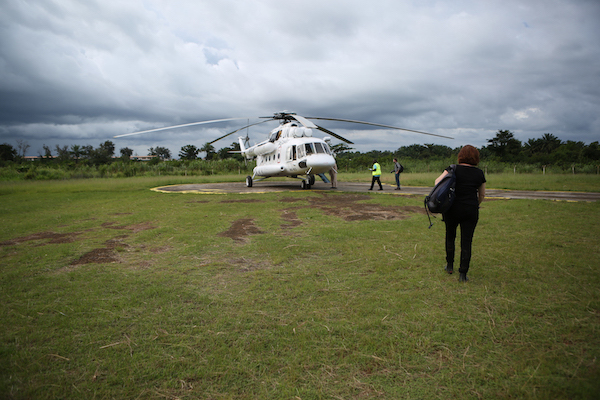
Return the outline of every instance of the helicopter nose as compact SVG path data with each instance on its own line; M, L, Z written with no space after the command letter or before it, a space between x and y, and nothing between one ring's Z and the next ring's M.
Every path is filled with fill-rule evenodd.
M335 159L331 155L325 154L314 154L306 158L306 164L307 162L307 167L311 169L311 173L315 174L324 173L328 172L335 164Z

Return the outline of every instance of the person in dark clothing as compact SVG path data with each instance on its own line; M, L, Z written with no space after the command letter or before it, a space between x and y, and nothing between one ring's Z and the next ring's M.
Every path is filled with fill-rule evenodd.
M460 226L461 238L461 249L459 275L459 281L464 282L468 281L467 274L470 265L473 235L479 218L479 206L485 197L485 185L486 181L483 171L476 167L479 163L479 151L471 145L465 145L458 154L458 164L455 169L456 181L456 197L451 207L443 216L446 227L445 247L446 251L446 272L452 274L453 270L455 251L455 242L458 225ZM435 180L436 185L448 172L448 168Z
M394 171L390 171L395 174L395 179L397 187L396 190L401 190L400 181L400 173L402 172L403 168L396 158L393 159L394 165Z

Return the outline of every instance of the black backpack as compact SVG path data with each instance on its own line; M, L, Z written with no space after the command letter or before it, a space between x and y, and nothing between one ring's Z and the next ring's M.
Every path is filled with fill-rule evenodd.
M456 177L455 173L456 165L453 164L449 167L447 175L443 177L441 181L433 188L429 195L425 197L424 204L430 223L429 229L433 225L429 213L435 214L436 213L444 213L449 210L452 205L455 198Z

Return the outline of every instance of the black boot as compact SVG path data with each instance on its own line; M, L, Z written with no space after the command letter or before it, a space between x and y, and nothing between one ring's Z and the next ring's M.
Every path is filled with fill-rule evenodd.
M467 282L468 280L466 273L460 273L459 278L459 282Z
M446 265L444 269L448 274L452 274L453 272L453 267L448 265Z

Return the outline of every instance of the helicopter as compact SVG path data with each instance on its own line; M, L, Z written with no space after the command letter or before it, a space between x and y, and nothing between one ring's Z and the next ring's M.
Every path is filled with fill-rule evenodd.
M258 182L273 177L287 177L301 179L301 189L310 189L315 183L315 175L320 175L328 172L336 166L335 156L329 144L332 137L349 144L353 142L323 127L317 125L310 120L339 121L405 131L451 139L451 137L375 123L347 119L315 117L303 117L293 112L283 111L268 117L257 117L264 120L247 125L226 134L208 143L212 144L224 138L250 127L271 121L279 121L279 126L269 132L267 139L250 147L248 134L238 137L241 151L233 151L243 155L246 161L256 159L256 165L253 170L253 175L246 177L246 187L252 187L254 182ZM221 119L197 122L147 130L114 136L116 138L132 135L184 127L243 119L247 118L226 118ZM321 131L329 135L321 139L312 135L315 130Z

